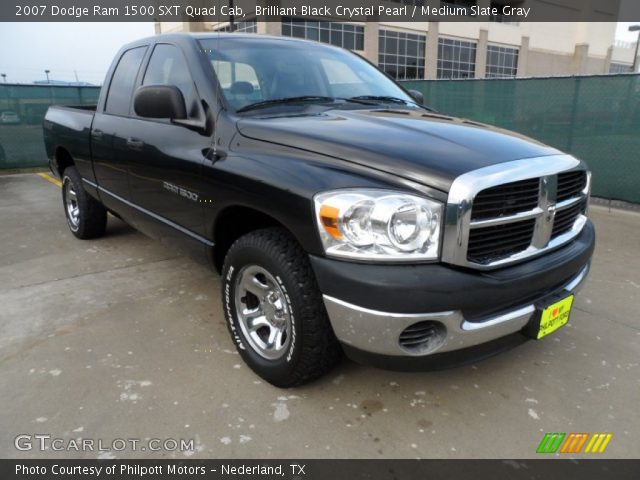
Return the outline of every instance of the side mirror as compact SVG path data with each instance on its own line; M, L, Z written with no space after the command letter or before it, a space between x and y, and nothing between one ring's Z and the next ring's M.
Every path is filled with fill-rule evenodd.
M409 92L411 96L418 104L423 105L424 103L424 97L422 93L422 92L415 90L409 90Z
M134 110L137 115L147 118L163 118L179 120L187 118L186 105L182 93L176 86L166 85L150 85L139 87L136 91L134 98Z

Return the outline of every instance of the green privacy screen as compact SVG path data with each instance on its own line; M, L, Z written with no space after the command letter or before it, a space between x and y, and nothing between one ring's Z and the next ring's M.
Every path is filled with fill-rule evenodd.
M425 98L425 103L442 113L472 119L516 131L571 154L587 162L593 173L593 196L640 203L640 75L628 75L519 79L408 81L402 84L407 88L421 91Z
M72 105L88 105L97 103L100 87L90 87L0 84L0 169L33 167L46 165L47 160L44 148L42 130L42 121L49 105L53 104Z
M426 103L440 112L484 122L519 132L572 154L586 161L594 173L594 196L640 203L640 75L612 75L606 76L494 80L405 81L404 86L423 92ZM25 85L0 85L0 168L18 168L46 165L46 158L43 147L41 122L49 104L79 105L96 104L99 92L99 87L80 87Z

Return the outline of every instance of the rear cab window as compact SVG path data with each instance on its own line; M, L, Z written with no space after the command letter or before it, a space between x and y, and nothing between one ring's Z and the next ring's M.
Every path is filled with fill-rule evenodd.
M123 116L128 116L130 112L131 101L136 79L145 54L147 49L146 45L130 49L124 52L120 58L114 72L110 83L104 110L108 114Z

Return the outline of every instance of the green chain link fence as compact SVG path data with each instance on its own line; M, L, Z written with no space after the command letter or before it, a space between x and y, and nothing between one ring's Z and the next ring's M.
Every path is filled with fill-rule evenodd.
M81 86L29 85L0 84L0 169L28 168L46 165L47 160L44 148L42 129L42 122L48 106L53 104L74 105L96 104L100 88Z
M516 131L571 154L587 162L593 173L593 196L640 203L640 74L519 79L404 81L404 87L421 91L425 98L425 103L442 113L463 117Z
M600 197L640 203L640 74L603 76L520 79L407 81L404 86L423 92L426 103L440 112L488 123L524 134L585 160L594 173L593 194ZM99 87L42 86L38 85L0 85L0 168L20 168L46 165L46 158L43 146L41 123L47 108L51 104L79 105L96 104L99 93ZM15 112L15 116L4 112Z

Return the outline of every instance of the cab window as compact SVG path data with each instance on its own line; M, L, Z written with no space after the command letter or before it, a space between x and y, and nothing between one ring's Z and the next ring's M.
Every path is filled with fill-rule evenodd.
M218 60L211 62L226 99L235 107L254 102L263 100L263 96L260 83L253 67L246 63Z
M110 83L105 106L105 113L116 115L126 116L129 114L134 85L139 70L146 51L147 47L137 47L124 52L119 61L114 72Z
M143 85L171 85L177 87L181 92L184 98L189 116L195 118L198 114L198 98L193 80L191 76L190 71L183 54L177 46L166 44L158 44L154 49L143 79Z

